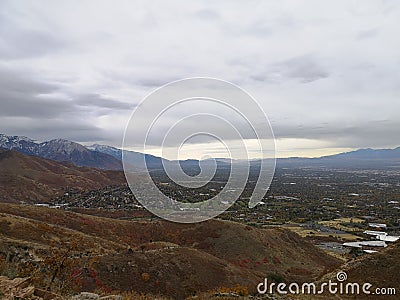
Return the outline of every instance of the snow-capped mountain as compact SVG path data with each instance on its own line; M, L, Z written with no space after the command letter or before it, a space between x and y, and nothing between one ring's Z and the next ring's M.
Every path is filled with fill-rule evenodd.
M9 136L0 133L0 147L3 148L11 150L15 150L29 155L38 155L39 150L38 143L26 137L22 136Z
M144 154L139 152L124 150L124 154L125 162L133 166L138 165L143 161L143 156L145 157L146 161L148 167L153 168L162 168L162 158L148 154ZM87 147L88 149L100 152L106 154L110 155L122 161L122 150L111 146L95 144Z
M71 141L60 139L56 139L40 143L34 141L26 137L14 136L8 136L0 133L0 148L3 148L11 150L15 150L22 153L63 162L69 162L79 166L85 166L113 170L122 170L122 164L120 160L110 155L96 151L88 149L80 144Z
M87 148L91 150L96 151L107 154L112 155L112 156L121 160L122 158L122 150L111 146L106 145L94 144L90 146L87 146Z

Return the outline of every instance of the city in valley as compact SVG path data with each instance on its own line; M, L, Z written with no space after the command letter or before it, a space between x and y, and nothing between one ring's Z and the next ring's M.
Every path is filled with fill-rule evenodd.
M379 231L395 236L400 235L400 170L372 170L330 169L323 167L314 167L282 168L278 166L272 183L262 202L252 209L247 207L257 175L250 177L246 188L237 202L218 218L229 220L257 227L280 226L295 231L318 246L330 251L345 255L351 252L355 255L366 254L345 246L347 242L375 239L376 235L365 234L369 231ZM102 189L80 192L70 188L61 196L53 199L48 203L38 203L35 205L87 213L95 215L107 215L128 220L154 220L158 218L149 212L136 199L127 185L109 186ZM181 187L171 181L162 181L165 177L157 174L152 176L159 189L169 196L183 202L208 200L224 188L224 178L210 182L205 186L195 190ZM388 245L382 242L375 250Z

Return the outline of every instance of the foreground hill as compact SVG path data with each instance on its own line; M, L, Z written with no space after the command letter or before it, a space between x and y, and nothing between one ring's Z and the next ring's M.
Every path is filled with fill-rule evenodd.
M335 270L326 274L314 282L318 291L322 286L330 281L339 283L337 277L338 273L345 273L343 282L343 289L341 294L339 290L334 294L331 294L326 285L322 294L313 294L297 295L290 298L299 300L318 299L322 300L339 299L345 300L350 299L364 299L368 300L391 299L399 299L400 283L400 277L399 273L400 265L400 244L394 243L376 253L354 257ZM353 291L350 285L346 294L346 285L358 284L359 288L358 295L356 287ZM368 294L364 293L362 289L365 283L371 284L367 288Z
M395 287L400 294L400 276L399 272L400 268L400 244L397 243L392 245L385 250L368 257L364 257L359 260L349 264L345 269L348 275L349 280L359 282L369 282L375 287Z
M125 180L123 173L116 171L107 171L85 167L78 167L71 164L62 163L37 157L27 155L14 151L6 150L0 148L0 200L10 202L17 202L21 201L32 202L38 202L47 201L52 197L59 195L64 192L64 188L71 187L84 190L101 188L105 186L123 184Z
M348 264L344 269L347 273L349 282L356 282L363 283L367 282L372 284L371 292L375 293L375 288L396 288L396 294L388 295L364 295L364 299L399 299L400 287L400 277L399 273L400 267L400 245L397 243L392 245L386 249L369 257L364 257L361 259Z
M257 283L267 276L276 280L295 280L299 282L314 280L339 266L340 261L326 254L294 233L280 228L261 229L227 221L213 220L196 224L180 224L163 221L145 221L141 222L103 218L54 209L8 204L2 203L0 207L1 222L0 239L32 249L48 248L51 242L71 239L75 236L81 236L80 251L98 253L96 260L90 272L84 274L82 279L85 290L95 290L99 285L113 291L128 291L133 290L137 292L161 294L180 299L193 294L223 287L241 286L254 293Z

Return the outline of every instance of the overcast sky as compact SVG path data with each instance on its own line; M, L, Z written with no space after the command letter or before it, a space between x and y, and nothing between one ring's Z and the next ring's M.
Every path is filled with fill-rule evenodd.
M270 120L277 140L278 156L316 156L364 147L381 148L400 146L400 2L395 0L325 1L65 1L2 1L0 6L0 132L11 135L23 135L40 140L63 138L88 144L96 142L121 147L124 128L132 111L145 96L156 88L173 80L201 76L218 78L232 82L247 90L260 103ZM188 144L185 149L185 157L199 157L199 145ZM218 150L218 144L210 143L205 148ZM149 149L155 154L159 149Z

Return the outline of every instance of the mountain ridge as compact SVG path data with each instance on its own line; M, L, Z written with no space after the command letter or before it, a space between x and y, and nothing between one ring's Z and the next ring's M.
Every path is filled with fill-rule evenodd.
M8 136L4 134L0 134L0 148L17 151L24 154L34 156L50 159L61 162L70 162L78 166L96 167L97 168L111 170L122 170L122 165L121 161L110 155L96 151L91 150L80 144L63 139L54 139L40 143L26 137L14 136Z
M108 145L94 144L90 146L86 146L70 141L62 139L55 139L40 143L23 136L7 136L0 133L0 147L21 152L25 154L37 156L58 161L65 161L73 163L79 166L86 166L112 170L122 170L122 156L124 156L125 163L134 169L135 165L140 165L145 158L147 167L151 169L162 169L165 162L169 162L169 160L161 157L128 150L124 150ZM302 157L277 158L277 165L281 167L298 167L317 166L321 167L370 168L391 167L400 168L400 146L392 149L381 149L363 148L352 151L314 158ZM187 168L198 167L199 160L195 159L187 159L185 160L180 160L181 165ZM215 160L221 164L240 163L246 160L235 160L216 158ZM257 165L260 160L250 160L250 165Z
M143 161L144 158L148 167L153 168L162 168L163 161L167 162L168 160L164 158L155 156L150 154L146 154L139 152L128 150L124 150L108 145L95 144L86 147L89 149L106 154L110 155L122 161L123 155L125 162L133 166L140 165Z
M352 151L339 153L332 155L319 157L322 158L343 157L349 157L347 158L354 157L359 157L359 158L367 156L377 158L386 158L393 157L393 155L400 155L400 147L395 147L397 148L382 148L378 149L366 148L362 148ZM386 157L383 156L386 155Z
M400 169L400 146L392 149L378 149L364 148L352 151L314 158L297 157L285 158L281 158L277 159L277 165L281 167L317 167L355 169L383 169L392 168Z

